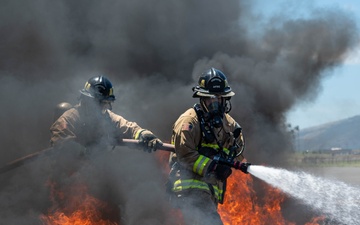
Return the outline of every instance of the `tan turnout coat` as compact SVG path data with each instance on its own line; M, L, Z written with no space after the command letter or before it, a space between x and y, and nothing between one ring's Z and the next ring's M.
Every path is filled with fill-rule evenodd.
M135 122L131 122L109 110L106 111L105 114L94 115L90 115L78 105L66 111L58 118L50 128L51 136L51 145L56 145L68 139L72 139L85 147L95 144L107 143L114 144L121 139L136 139L136 135L143 129Z

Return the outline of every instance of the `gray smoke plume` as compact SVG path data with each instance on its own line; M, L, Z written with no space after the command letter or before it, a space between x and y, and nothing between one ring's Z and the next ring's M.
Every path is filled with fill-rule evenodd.
M151 130L166 142L170 139L172 124L182 112L197 102L191 98L191 88L196 84L198 76L209 67L215 67L223 71L228 77L230 85L236 94L232 99L232 116L242 125L247 144L245 157L255 164L273 164L286 166L282 156L291 149L291 140L286 128L285 113L296 103L316 97L323 77L329 74L333 68L339 65L358 40L357 27L350 14L339 9L312 10L307 18L294 18L278 16L264 21L253 9L250 1L228 0L173 1L153 0L142 1L102 0L66 0L50 2L45 0L27 1L17 1L3 0L0 9L0 82L2 86L0 90L0 136L1 152L0 165L47 147L49 143L49 128L53 121L53 110L55 105L64 100L76 105L80 90L90 77L101 74L106 75L113 83L117 100L114 106L114 111L129 120ZM43 185L48 178L48 169L53 166L51 157L0 176L0 217L3 224L38 224L38 214L46 212L51 204L48 199L49 190ZM153 178L163 173L150 155L137 153L121 155L118 164L111 156L106 171L119 171L108 173L108 180L112 181L119 190L132 189L126 193L127 199L123 201L131 224L141 224L140 218L148 218L137 209L153 209L153 203L165 197L156 189L162 181ZM168 218L154 213L154 219L146 224L163 224ZM93 188L107 182L93 180ZM85 174L92 174L85 166L79 169ZM135 188L121 185L123 180L132 184ZM146 159L142 169L143 160L138 157ZM132 197L139 202L131 202Z

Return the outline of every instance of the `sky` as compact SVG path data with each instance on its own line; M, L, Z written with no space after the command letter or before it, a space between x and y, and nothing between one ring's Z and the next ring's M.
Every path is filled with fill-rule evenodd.
M341 65L328 72L329 74L323 77L317 96L313 96L312 100L298 103L287 113L287 121L294 126L298 126L302 129L352 117L360 114L360 89L357 87L360 82L360 39L359 44ZM328 8L337 7L347 11L355 16L357 23L360 24L360 2L356 0L320 0L299 2L278 0L267 3L265 1L259 0L257 5L261 11L271 15L284 7L293 7L299 3L305 9L310 9L315 7L322 8Z
M306 128L340 120L360 115L360 99L359 101L360 91L358 85L360 81L360 65L358 63L351 65L345 64L333 71L331 76L324 79L322 85L322 89L316 98L311 102L306 102L301 104L295 105L293 109L287 114L287 121L294 126L299 126L300 128Z

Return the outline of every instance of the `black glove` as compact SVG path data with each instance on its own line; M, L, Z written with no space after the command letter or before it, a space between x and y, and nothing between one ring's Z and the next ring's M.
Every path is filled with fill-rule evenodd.
M248 174L248 170L247 172L249 165L250 167L251 163L247 162L242 163L238 161L237 160L234 164L234 168L242 171L243 173Z
M214 172L216 176L216 178L222 181L224 181L230 176L232 172L231 167L230 167L226 165L220 164L215 161L214 161L210 164L209 169L209 170Z
M141 132L139 136L139 144L142 146L143 150L150 153L157 150L157 148L162 146L163 144L164 143L151 132L147 130L145 130Z

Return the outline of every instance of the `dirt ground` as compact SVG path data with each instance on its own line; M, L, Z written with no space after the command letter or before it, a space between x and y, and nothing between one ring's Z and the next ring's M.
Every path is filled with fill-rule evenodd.
M305 170L305 171L314 175L328 179L332 179L341 181L350 185L359 187L360 189L360 167L318 167L314 168L309 168Z

